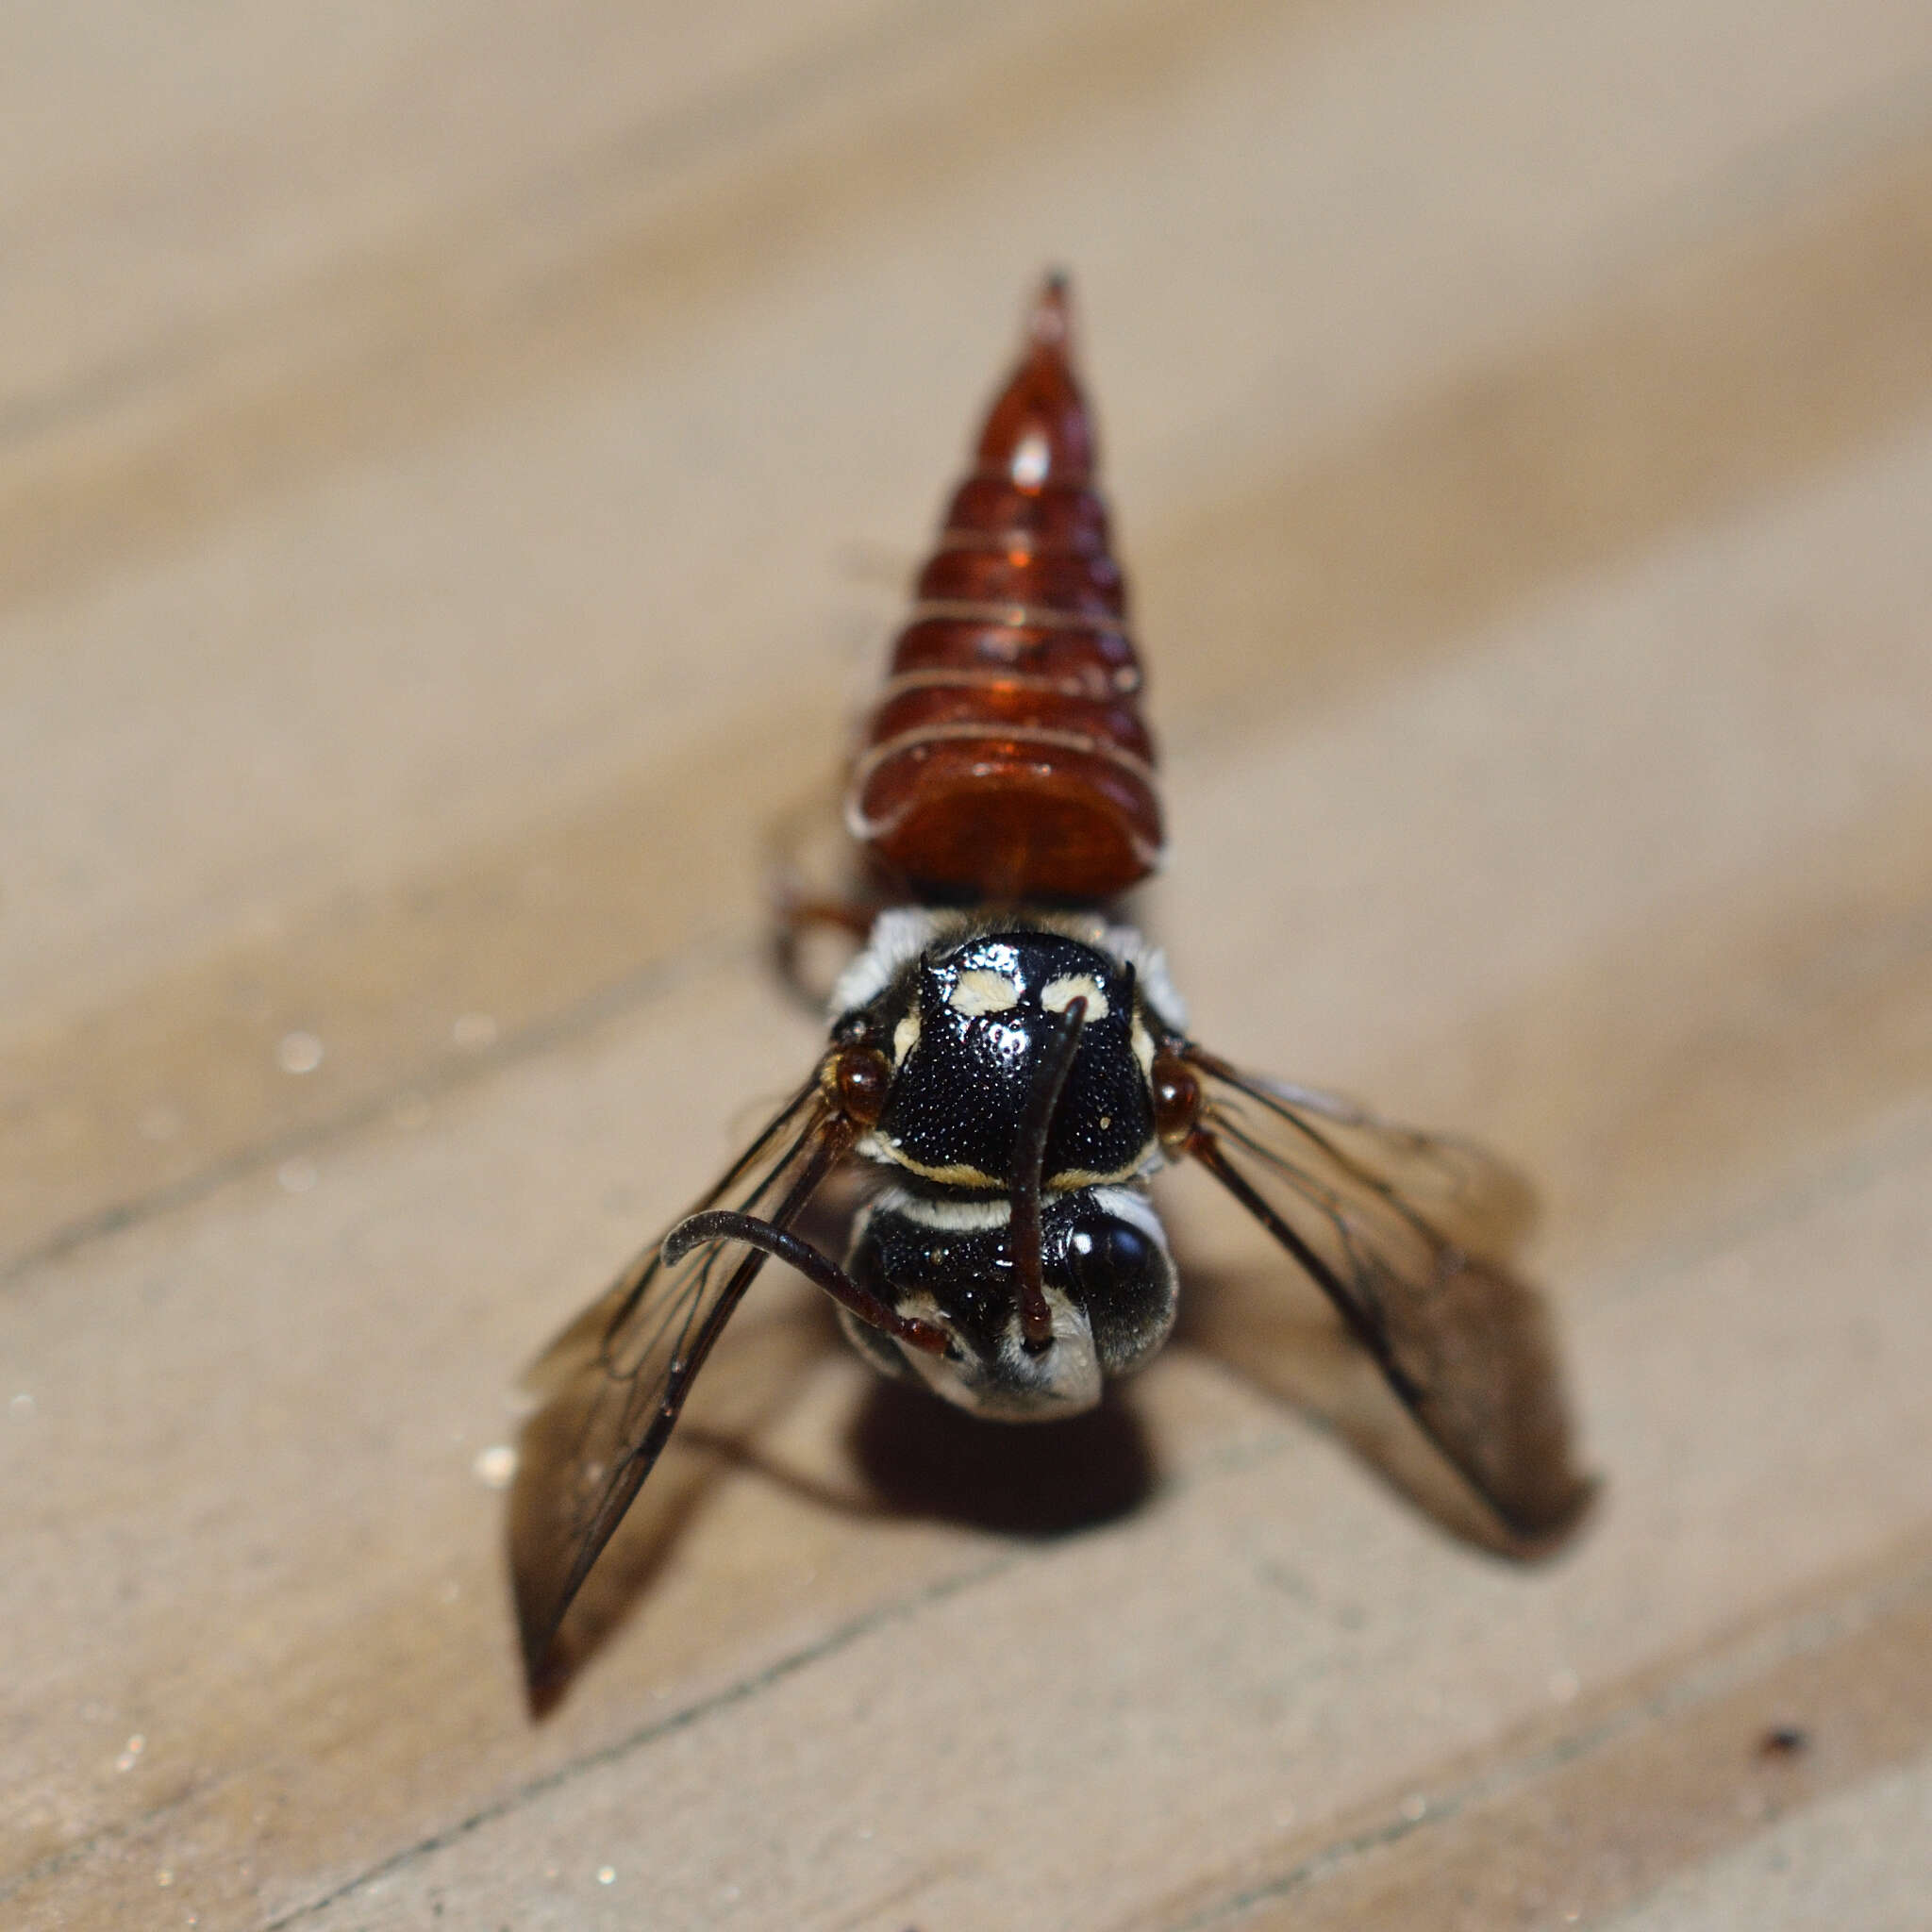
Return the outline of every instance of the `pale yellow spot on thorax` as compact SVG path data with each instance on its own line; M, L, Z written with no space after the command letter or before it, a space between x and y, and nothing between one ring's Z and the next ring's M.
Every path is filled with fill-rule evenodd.
M1095 979L1087 974L1063 975L1049 982L1041 991L1041 1005L1049 1011L1065 1011L1076 998L1086 1001L1084 1024L1091 1024L1105 1018L1110 1009L1108 999Z
M1021 990L1014 981L1002 974L987 969L968 969L960 972L947 1002L954 1010L965 1016L977 1016L1008 1011L1019 1005Z

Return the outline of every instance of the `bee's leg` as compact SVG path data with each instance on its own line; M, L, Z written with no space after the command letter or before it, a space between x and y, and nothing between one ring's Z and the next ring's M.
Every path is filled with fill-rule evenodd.
M863 897L809 896L780 881L774 892L773 964L784 988L816 1014L822 1012L840 967L864 942L887 900Z
M773 959L782 982L802 1002L821 1010L842 959L838 955L841 942L863 943L880 911L908 898L903 883L888 875L871 854L857 847L845 828L835 798L817 793L791 808L769 829L766 843L767 891L773 913Z

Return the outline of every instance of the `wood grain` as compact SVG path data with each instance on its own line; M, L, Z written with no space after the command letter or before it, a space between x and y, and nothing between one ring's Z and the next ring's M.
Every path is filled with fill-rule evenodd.
M1909 1924L1927 1758L1932 1001L1932 23L1922 5L1085 1L1055 9L755 0L699 18L580 0L541 17L468 0L388 15L218 7L176 24L100 1L0 27L0 208L16 266L0 336L0 1183L7 1722L0 1756L0 1916L11 1926L976 1926ZM553 1326L701 1187L816 1038L765 966L764 878L775 822L831 783L908 566L1041 267L1072 266L1176 834L1174 867L1143 901L1214 1049L1497 1141L1543 1184L1539 1265L1562 1315L1604 1505L1585 1539L1541 1569L1498 1564L1407 1499L1402 1431L1250 1229L1179 1176L1167 1198L1192 1295L1185 1341L1093 1423L1063 1434L976 1430L879 1392L802 1292L771 1283L716 1366L715 1413L664 1474L669 1551L617 1547L609 1635L558 1713L533 1727L521 1707L486 1451L513 1428L500 1391Z

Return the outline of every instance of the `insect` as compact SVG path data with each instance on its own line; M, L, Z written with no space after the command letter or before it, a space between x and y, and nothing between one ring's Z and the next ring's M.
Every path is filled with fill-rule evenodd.
M1195 1041L1158 951L1108 915L1107 903L1158 864L1164 833L1125 596L1095 482L1093 432L1073 365L1064 284L1051 278L1034 306L1020 363L985 421L972 471L953 495L851 776L846 821L893 897L833 991L828 1044L801 1085L707 1195L554 1341L530 1373L541 1428L567 1418L562 1457L524 1460L511 1507L512 1567L526 1668L540 1681L566 1609L652 1470L714 1344L769 1258L783 1260L831 1297L847 1337L875 1367L988 1419L1021 1421L1078 1413L1158 1352L1175 1323L1179 1277L1147 1185L1163 1167L1194 1163L1225 1188L1320 1289L1429 1438L1512 1533L1546 1537L1576 1516L1590 1490L1571 1466L1559 1373L1540 1301L1508 1269L1529 1201L1514 1173L1467 1144L1386 1124L1334 1097L1246 1074ZM806 1240L800 1219L831 1176L857 1174L868 1191L841 1257Z

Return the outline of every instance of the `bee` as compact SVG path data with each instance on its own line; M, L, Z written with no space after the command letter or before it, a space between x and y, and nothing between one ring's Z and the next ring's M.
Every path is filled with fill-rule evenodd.
M1168 1166L1202 1167L1251 1214L1321 1292L1440 1452L1513 1535L1546 1540L1576 1518L1591 1490L1572 1466L1560 1373L1541 1301L1508 1265L1528 1219L1529 1192L1512 1171L1467 1143L1385 1123L1336 1097L1245 1073L1196 1041L1159 951L1108 912L1110 902L1158 866L1165 845L1153 741L1141 712L1143 681L1096 475L1093 425L1073 366L1066 285L1053 277L1034 304L1020 361L985 421L971 471L953 495L853 767L844 816L889 900L831 993L828 1042L806 1079L707 1195L557 1338L528 1376L541 1406L529 1425L565 1452L523 1459L511 1503L511 1556L520 1633L532 1687L544 1679L563 1616L664 1449L697 1375L769 1258L788 1264L830 1297L845 1335L874 1367L983 1418L1014 1423L1077 1415L1158 1352L1175 1324L1181 1284L1148 1184ZM806 1209L837 1174L867 1188L841 1257L806 1238Z

